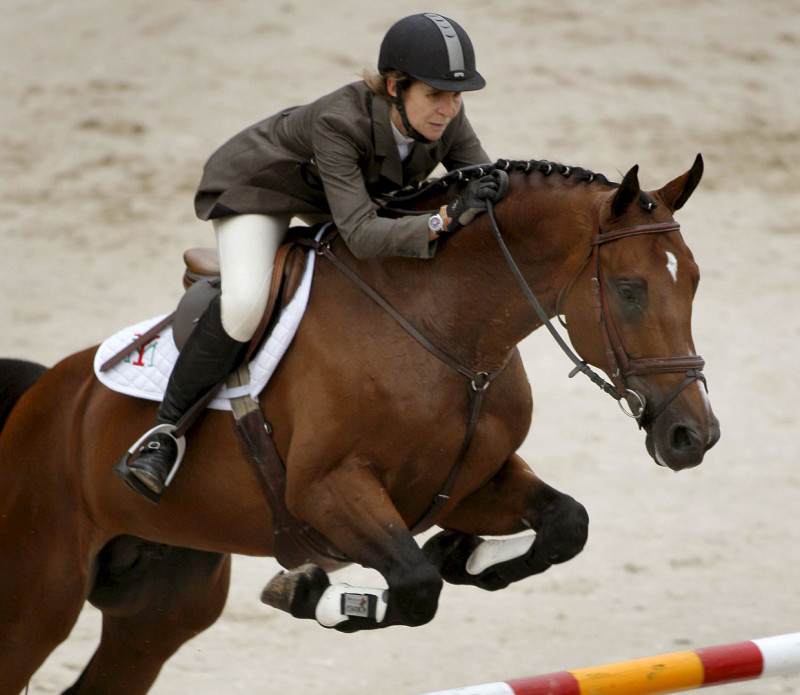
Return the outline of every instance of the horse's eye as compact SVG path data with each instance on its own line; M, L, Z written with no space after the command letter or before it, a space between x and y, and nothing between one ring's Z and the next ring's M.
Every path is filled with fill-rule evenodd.
M624 301L627 306L643 308L646 304L646 285L643 281L634 279L622 279L616 281L615 285L619 297Z
M636 293L634 288L631 283L625 282L621 282L618 286L618 292L621 298L628 300L634 300Z

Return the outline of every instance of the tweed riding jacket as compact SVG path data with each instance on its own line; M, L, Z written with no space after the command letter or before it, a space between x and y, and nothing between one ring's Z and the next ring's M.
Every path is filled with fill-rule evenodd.
M219 148L208 160L194 201L197 216L205 220L237 214L298 215L310 214L330 216L354 255L363 258L398 255L425 258L434 255L437 244L428 242L427 216L410 216L396 220L380 217L371 197L426 179L440 162L449 170L490 161L461 108L438 141L428 144L415 143L406 161L401 161L390 122L391 103L371 92L363 80L343 87L307 105L289 108L247 128Z

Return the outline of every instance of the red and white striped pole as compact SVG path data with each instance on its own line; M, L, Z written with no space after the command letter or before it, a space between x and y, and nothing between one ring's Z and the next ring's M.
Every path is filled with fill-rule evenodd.
M731 682L761 678L800 670L800 632L688 651L684 651L594 667L583 668L544 675L426 693L430 695L645 695L659 693L669 693Z

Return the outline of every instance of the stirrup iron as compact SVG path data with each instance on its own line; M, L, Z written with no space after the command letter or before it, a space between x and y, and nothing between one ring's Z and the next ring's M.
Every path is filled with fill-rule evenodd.
M143 435L130 447L126 453L114 466L114 473L119 477L130 487L153 503L158 503L162 493L155 493L137 478L129 468L128 463L139 451L144 443L155 434L165 434L171 437L176 443L177 453L175 462L165 480L164 489L168 486L176 473L182 461L186 448L185 436L175 437L175 425L169 424L159 424L149 430Z

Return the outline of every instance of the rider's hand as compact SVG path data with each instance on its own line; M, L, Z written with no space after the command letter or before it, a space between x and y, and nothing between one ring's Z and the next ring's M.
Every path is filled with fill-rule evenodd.
M472 221L478 213L485 211L487 207L487 200L495 203L502 199L508 189L508 177L505 171L497 169L491 173L474 180L470 181L462 193L454 197L440 212L445 219L444 232L454 232Z

